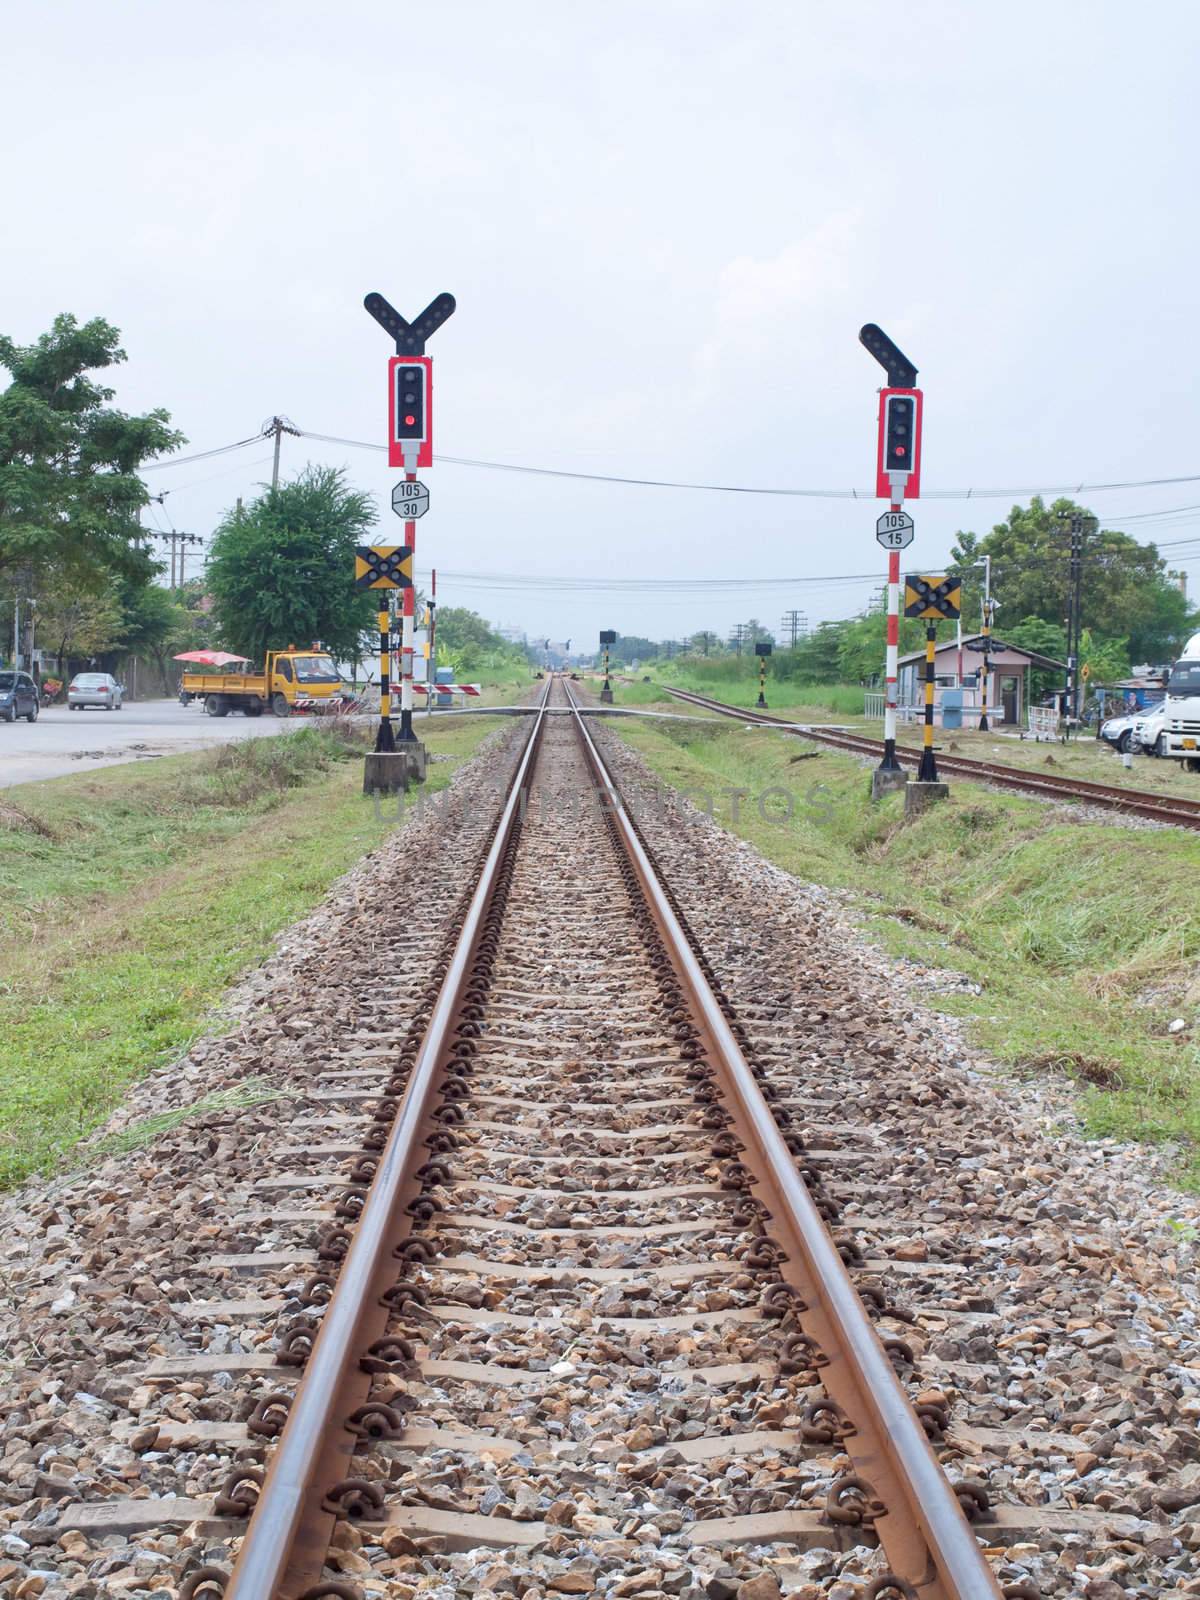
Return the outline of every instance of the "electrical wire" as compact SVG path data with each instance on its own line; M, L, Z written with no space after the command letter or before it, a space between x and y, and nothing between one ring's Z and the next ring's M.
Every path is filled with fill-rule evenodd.
M809 488L727 484L623 476L535 466L440 454L434 458L440 463L478 469L581 481L715 493L875 501L875 490ZM964 500L1058 494L1103 493L1121 489L1162 487L1175 484L1200 483L1199 473L1151 479L1000 488L926 489L923 498ZM269 434L261 432L230 444L145 465L143 471L162 470L227 454L258 442ZM331 445L385 453L388 446L296 428L296 436ZM1120 520L1128 521L1169 517L1175 514L1200 510L1196 505L1154 511L1127 513Z
M720 493L875 501L875 490L794 488L726 484L630 477L532 466L439 454L434 457L439 463L513 473L632 486L677 489ZM1200 483L1200 473L1155 479L1015 488L924 490L922 498L951 499L1022 498L1035 495L1097 493L1122 489L1157 487L1186 483ZM319 442L384 453L388 446L299 429L300 436Z
M191 489L241 472L247 472L257 466L264 465L272 460L272 456L269 454L248 462L240 463L237 467L224 469L215 474L210 474L200 479L174 485L172 489L164 491L164 494L176 494L186 492Z
M146 464L140 470L144 472L162 470L197 461L205 460L231 452L259 442L264 436L261 432L241 440L222 446L184 456L173 456L165 460Z

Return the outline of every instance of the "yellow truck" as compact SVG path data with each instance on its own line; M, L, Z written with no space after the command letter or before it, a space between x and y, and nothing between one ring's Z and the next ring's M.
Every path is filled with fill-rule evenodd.
M249 717L259 717L266 709L283 718L298 712L331 711L352 697L331 656L320 649L299 650L290 645L286 650L268 652L262 673L185 672L181 681L179 701L186 706L193 698L202 698L206 714L220 718L237 709Z

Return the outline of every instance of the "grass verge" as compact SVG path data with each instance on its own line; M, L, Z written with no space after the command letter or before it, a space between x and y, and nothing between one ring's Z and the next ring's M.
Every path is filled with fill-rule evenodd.
M1200 1189L1200 982L1196 973L1200 952L1200 837L1174 829L1149 830L1069 821L1059 808L955 782L950 801L905 825L900 795L871 806L866 771L857 762L800 740L728 724L704 730L695 725L623 721L612 724L665 782L710 797L715 820L802 880L849 890L853 904L887 951L965 974L981 992L935 997L930 1003L965 1020L972 1038L1000 1062L1022 1071L1064 1070L1083 1085L1082 1109L1091 1131L1126 1138L1180 1141L1182 1180ZM756 804L766 789L787 790L792 816L782 795ZM1181 1015L1189 1022L1184 1033L1169 1033L1170 1022ZM750 792L736 804L730 790Z
M655 680L745 708L754 708L759 694L758 665L754 656L723 658L704 669L657 665L653 674ZM860 717L864 708L864 691L860 686L841 684L805 684L775 673L773 659L767 658L766 696L770 713L787 715L794 711L812 713L817 711L843 717Z
M241 742L143 765L106 768L8 791L0 820L0 1166L0 1184L10 1185L55 1163L110 1112L128 1083L186 1047L227 985L270 953L273 936L317 905L333 882L395 826L395 807L374 808L361 794L363 745L351 737L308 726L293 734ZM431 752L451 757L430 765L428 790L440 790L495 724L492 718L434 719L421 733Z

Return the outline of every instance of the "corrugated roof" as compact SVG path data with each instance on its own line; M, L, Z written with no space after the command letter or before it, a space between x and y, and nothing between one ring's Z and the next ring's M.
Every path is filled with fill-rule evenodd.
M1066 663L1014 644L1008 644L991 635L993 647L1025 656L1031 664L1050 670L1066 671ZM969 654L973 656L970 671L976 671L983 663L982 653L970 648L984 637L982 632L963 638L964 655ZM922 649L899 657L899 665L925 660L925 651ZM957 652L957 640L948 640L937 643L935 650L935 657L947 651Z

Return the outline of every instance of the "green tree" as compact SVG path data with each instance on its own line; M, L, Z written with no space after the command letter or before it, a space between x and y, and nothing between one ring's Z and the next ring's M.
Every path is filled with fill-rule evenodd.
M106 573L99 587L85 589L59 570L52 569L39 586L37 617L38 639L42 648L54 653L59 678L67 674L69 660L96 660L121 644L124 615L116 580Z
M1082 622L1104 638L1130 640L1135 653L1169 654L1171 642L1179 643L1188 610L1154 545L1142 545L1122 532L1100 528L1094 521L1086 536L1082 584ZM1007 519L972 547L972 554L992 557L992 593L1002 604L996 627L1003 634L1005 616L1036 617L1053 624L1062 624L1069 609L1070 559L1069 518L1090 513L1066 498L1048 506L1035 496L1028 507L1014 506ZM959 535L959 549L967 535Z
M1066 664L1066 628L1061 623L1050 623L1037 616L1028 616L1013 624L997 629L997 635L1001 642L1040 654ZM1034 667L1031 673L1031 693L1035 701L1040 700L1049 690L1064 687L1064 673L1062 669L1046 669ZM974 662L981 665L982 657L974 656Z
M1168 663L1177 657L1187 639L1200 624L1200 618L1190 609L1185 593L1178 587L1178 574L1168 573L1163 581L1155 584L1148 597L1145 612L1130 621L1127 642L1132 663Z
M482 616L467 608L439 606L436 613L436 628L439 650L484 652L505 646L508 642L503 639Z
M20 346L0 335L0 362L12 379L0 397L0 571L36 573L52 565L80 587L102 589L106 572L148 578L151 568L148 556L137 548L137 513L148 497L137 470L148 458L179 446L184 437L169 426L169 414L160 408L141 416L130 416L107 405L115 393L90 376L126 360L117 329L99 317L81 325L71 315L62 315L32 346Z
M119 592L123 617L121 642L127 655L155 662L163 692L173 692L170 658L179 650L201 648L206 642L207 620L201 612L189 609L184 602L184 591L167 589L156 584L139 585L127 582L120 585Z
M962 613L964 633L973 633L981 622L984 588L984 576L980 536L960 529L951 550L952 569L962 577Z
M1048 622L1037 616L1026 616L1018 622L997 629L997 634L1003 643L1011 644L1065 663L1066 657L1066 630L1061 624Z
M1110 685L1128 676L1130 671L1130 660L1127 640L1106 638L1093 634L1092 630L1084 629L1081 634L1080 647L1081 666L1086 665L1089 669L1089 686Z
M260 662L268 649L319 639L338 658L352 658L377 609L378 594L353 588L354 548L366 542L377 515L369 496L349 488L340 469L309 466L294 480L260 496L241 513L229 511L216 530L206 574L221 638L227 647Z
M839 677L839 650L847 622L825 621L798 640L794 649L788 652L789 663L794 665L796 680L811 683L835 683Z

